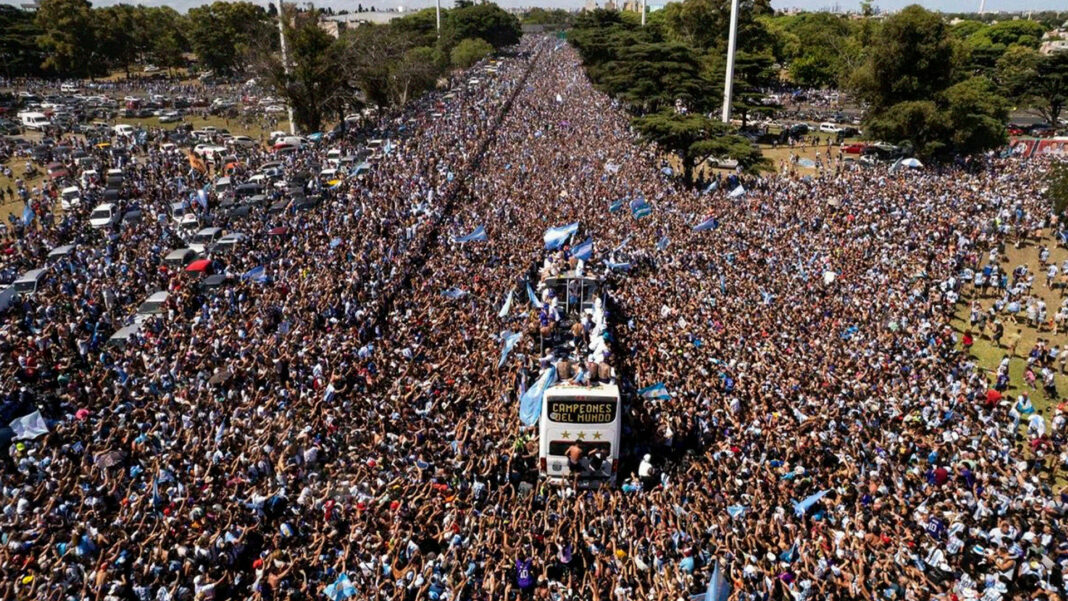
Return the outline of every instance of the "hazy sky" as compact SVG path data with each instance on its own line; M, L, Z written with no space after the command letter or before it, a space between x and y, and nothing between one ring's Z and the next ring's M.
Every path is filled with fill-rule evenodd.
M978 11L979 0L881 0L875 0L874 5L884 10L897 10L909 4L918 3L930 9L952 12ZM420 8L434 5L433 0L316 0L314 4L320 7L331 6L336 10L347 9L352 10L361 2L365 7L374 6L380 10L388 8ZM986 0L986 10L992 12L1000 11L1047 10L1066 10L1065 0ZM772 6L777 9L796 8L812 10L857 10L860 0L772 0ZM148 5L169 5L180 11L205 3L210 0L136 0L92 0L94 6L114 4L123 1ZM498 4L507 7L537 6L571 8L584 6L584 0L496 0ZM16 4L26 0L0 0L5 3ZM442 0L443 6L451 6L453 0ZM252 0L265 5L267 0ZM650 5L657 3L661 0L649 0ZM599 5L605 0L598 0Z

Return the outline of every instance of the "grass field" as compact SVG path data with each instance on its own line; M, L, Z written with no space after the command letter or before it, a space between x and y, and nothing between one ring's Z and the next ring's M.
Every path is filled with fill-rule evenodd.
M1040 380L1036 383L1037 389L1033 390L1025 383L1024 372L1027 364L1026 357L1039 339L1045 340L1048 346L1056 345L1063 350L1068 342L1068 333L1053 334L1051 330L1031 327L1023 317L1016 324L1003 315L1001 320L1005 327L1005 335L1001 338L1002 346L996 346L990 338L980 336L977 331L972 332L974 340L971 353L981 367L989 371L989 380L992 385L998 364L1009 352L1007 345L1018 329L1020 337L1015 356L1010 359L1010 381L1006 394L1014 398L1021 394L1027 394L1038 412L1046 418L1047 423L1052 419L1054 410L1068 394L1068 374L1058 373L1055 378L1057 395L1054 399L1047 397ZM1048 315L1052 316L1060 306L1066 295L1061 289L1046 289L1044 271L1038 258L1040 245L1045 244L1050 250L1050 262L1060 266L1068 256L1068 249L1056 247L1052 236L1047 235L1043 240L1017 249L1010 245L1006 249L1007 260L1002 263L1003 267L1010 271L1018 265L1026 265L1031 273L1036 273L1032 293L1046 302ZM969 308L974 297L964 299L957 311L953 324L956 330L961 333L971 329L969 323ZM995 297L978 299L983 309L988 309L993 305ZM1057 474L1057 483L1062 484L1067 483L1063 474ZM1031 450L1025 449L1024 454L1029 456Z

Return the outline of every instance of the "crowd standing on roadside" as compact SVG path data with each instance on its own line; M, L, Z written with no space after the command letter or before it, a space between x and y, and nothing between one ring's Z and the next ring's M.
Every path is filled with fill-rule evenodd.
M241 247L209 258L236 283L213 291L161 260L179 241L166 209L209 182L181 154L167 154L154 140L132 153L85 149L125 171L123 204L137 203L146 216L136 225L95 232L85 224L96 189L79 208L13 230L0 258L5 278L48 263L49 249L75 242L74 254L54 262L35 294L22 296L0 319L3 408L38 408L49 421L46 435L13 442L0 475L0 598L67 600L355 599L677 601L704 593L717 565L734 599L1063 600L1067 564L1064 407L1054 398L1042 415L1027 398L1008 395L1009 366L988 373L966 351L968 337L994 335L993 323L1041 316L1027 289L1045 283L1005 262L1005 244L1040 250L1061 227L1039 194L1046 163L991 159L945 173L844 167L810 176L722 177L712 191L688 191L666 176L657 150L637 142L623 110L591 86L573 49L555 39L529 37L476 87L460 76L451 94L434 93L378 124L391 147L367 174L334 185L307 180L306 191L322 200L311 210L255 208L224 227L249 235ZM517 390L538 376L537 336L525 336L500 369L500 331L537 331L539 313L523 302L526 280L543 259L542 232L575 220L596 243L592 269L609 279L614 358L626 393L621 486L589 491L537 482L537 434L519 424ZM147 295L169 290L165 309L122 346L107 344ZM301 149L283 159L287 179L320 168L329 144ZM1064 362L1046 346L1011 351L1026 358L1038 383ZM191 206L204 221L223 222L224 193ZM238 184L274 156L253 149L233 177ZM52 211L56 190L27 193L37 216ZM635 389L664 381L670 400L638 400ZM958 333L949 321L974 303L971 332ZM651 215L635 219L626 200L651 204ZM486 241L452 242L483 225ZM510 291L518 299L503 318L499 312ZM337 144L355 151L364 141L348 137ZM693 230L712 215L716 227Z

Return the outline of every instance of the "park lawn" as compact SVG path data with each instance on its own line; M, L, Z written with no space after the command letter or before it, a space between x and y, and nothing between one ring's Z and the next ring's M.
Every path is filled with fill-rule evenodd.
M1014 324L1004 316L1000 316L1006 330L1001 342L1006 342L1018 327L1021 331L1021 337L1016 352L1016 356L1010 360L1010 382L1005 394L1014 398L1020 394L1027 394L1038 412L1050 423L1055 408L1068 393L1068 374L1058 373L1055 378L1058 399L1051 399L1046 396L1040 381L1036 382L1037 390L1031 390L1026 384L1023 376L1026 365L1026 356L1041 337L1049 346L1056 345L1063 350L1068 343L1068 333L1064 332L1055 335L1048 329L1041 331L1028 325L1025 318L1021 318L1019 324ZM1055 246L1053 237L1046 234L1042 240L1017 249L1010 245L1006 249L1008 260L1002 263L1003 267L1010 271L1018 265L1026 265L1031 273L1037 274L1031 292L1045 301L1047 305L1047 315L1052 316L1059 308L1064 297L1061 291L1046 289L1044 271L1038 259L1039 247L1042 243L1050 249L1050 261L1060 266L1068 257L1068 249ZM982 368L989 371L989 380L992 386L998 365L1009 349L996 347L991 339L984 338L973 332L974 343L970 352ZM969 329L969 315L972 298L965 298L956 311L952 324L960 334ZM984 311L993 305L995 298L978 299ZM1057 482L1063 484L1067 482L1064 475L1058 474ZM1021 423L1021 432L1026 429Z
M9 188L15 192L15 180L23 177L26 158L13 158L5 164L12 169L14 177L10 178L0 173L0 188L5 191ZM5 196L4 202L0 204L0 219L5 225L10 214L21 215L23 210L24 206L21 200L16 200L12 201L9 196ZM44 181L46 176L43 174L43 170L39 169L40 175L28 180L23 179L25 184L28 189L38 186Z

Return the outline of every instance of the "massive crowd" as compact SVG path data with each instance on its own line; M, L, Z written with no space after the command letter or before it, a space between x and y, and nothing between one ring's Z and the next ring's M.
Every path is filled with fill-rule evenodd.
M14 443L0 477L0 588L3 599L395 599L684 600L704 592L717 564L735 600L780 599L1063 599L1065 561L1064 419L1057 405L1038 421L1029 400L1005 397L1008 368L987 373L949 323L959 308L978 302L969 339L1031 307L1028 274L1006 275L1005 244L1029 246L1061 228L1040 195L1042 164L992 159L942 174L839 166L805 178L789 173L768 178L724 179L709 192L684 190L662 172L657 150L637 143L622 109L589 85L574 50L555 39L529 37L475 86L461 76L450 94L435 93L379 123L392 148L367 174L332 187L309 184L323 201L311 210L271 214L261 207L226 226L249 235L245 244L217 259L220 270L238 276L262 266L264 276L210 291L161 261L178 244L166 208L206 182L180 154L85 149L126 171L126 192L148 214L140 223L102 233L88 230L85 206L14 232L0 259L0 271L17 273L46 264L50 248L76 242L76 252L55 262L36 294L23 296L0 320L4 411L38 407L48 419L48 434ZM517 392L540 368L535 336L526 336L499 370L501 330L537 331L539 315L519 299L504 318L498 313L509 291L524 299L525 281L542 261L545 228L576 221L596 245L592 268L610 280L613 360L625 390L624 486L589 491L538 483L536 433L519 425ZM165 310L122 347L106 343L148 293L170 290ZM317 170L325 157L324 144L285 157L286 174ZM1057 363L1044 348L1014 349L1039 370ZM664 381L671 399L638 399L636 388ZM641 219L610 204L641 198L653 209ZM639 478L636 458L652 455L659 478ZM255 150L244 160L248 174L273 157ZM46 189L30 199L41 215L52 201ZM486 241L452 242L483 225ZM212 217L224 199L212 194L202 217ZM693 229L712 214L717 227Z

